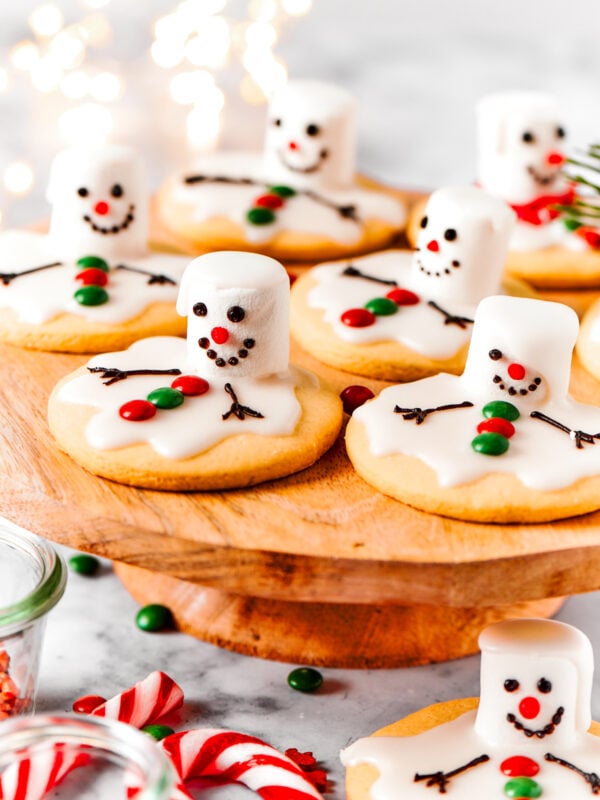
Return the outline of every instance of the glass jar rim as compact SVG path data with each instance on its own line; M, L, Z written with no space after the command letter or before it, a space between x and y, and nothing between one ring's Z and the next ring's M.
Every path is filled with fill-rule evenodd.
M0 635L4 637L17 632L52 609L64 593L67 577L66 565L59 553L45 540L25 530L9 524L0 518L0 544L4 543L12 546L34 562L39 570L39 578L34 588L15 603L0 608Z
M139 766L144 778L144 785L136 795L136 800L168 800L175 785L176 775L174 768L165 752L160 749L152 737L128 724L116 720L81 714L65 714L55 715L46 714L27 717L15 717L0 723L0 773L13 762L17 753L25 755L28 748L45 743L79 746L86 749L92 748L101 753L106 753Z

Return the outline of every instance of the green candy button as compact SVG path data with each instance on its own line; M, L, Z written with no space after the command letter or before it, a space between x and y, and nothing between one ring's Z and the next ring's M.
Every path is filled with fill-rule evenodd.
M81 269L96 268L106 272L110 272L110 268L107 262L103 259L97 256L89 255L90 256L85 256L77 260L76 265Z
M294 689L301 692L308 693L315 691L323 684L323 678L320 672L315 669L307 667L302 667L296 669L289 673L287 680L289 686Z
M264 225L271 224L275 219L275 214L271 209L264 207L251 208L247 213L247 221L254 225Z
M497 456L504 454L509 449L509 440L504 436L500 434L492 432L486 432L479 435L472 440L471 445L475 452L486 455Z
M155 632L172 626L173 621L170 609L163 605L159 604L151 604L141 608L138 612L135 619L137 627L141 630L148 632Z
M152 391L153 392L147 395L147 400L158 408L161 409L172 409L181 405L184 401L184 396L181 391L167 387L162 387Z
M482 412L485 418L499 417L511 421L511 422L519 418L520 413L517 407L510 403L505 401L493 401L486 404L483 408Z
M395 314L398 310L398 305L393 301L384 297L379 297L368 301L364 307L370 311L376 316L386 316Z
M518 777L508 781L504 787L504 792L507 797L512 798L539 798L542 794L542 788L537 782L528 777Z
M292 188L288 186L284 185L276 185L268 187L269 192L283 198L287 198L292 197L296 195L296 191Z
M105 289L99 286L93 285L88 285L82 287L75 291L74 298L80 305L87 306L98 306L108 302L109 296Z
M170 735L174 734L174 729L171 728L165 725L152 724L146 726L142 728L142 731L145 732L154 738L156 741L160 741Z
M581 227L582 227L582 223L576 220L571 218L572 219L564 219L563 224L566 229L570 231L574 231Z
M75 573L88 576L94 575L98 570L100 566L100 561L92 555L86 554L78 554L71 557L68 562L70 569Z

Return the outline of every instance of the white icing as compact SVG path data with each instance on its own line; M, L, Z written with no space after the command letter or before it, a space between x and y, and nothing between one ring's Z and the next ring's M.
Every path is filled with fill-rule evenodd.
M433 193L424 211L426 225L420 229L415 254L389 251L354 260L353 264L362 272L384 280L396 281L398 287L415 292L421 300L418 304L401 306L396 314L377 317L374 325L356 329L342 323L340 317L348 309L363 307L368 300L386 295L393 287L358 277L342 275L346 265L328 264L315 268L311 273L317 284L308 295L308 306L325 310L324 319L331 325L336 336L357 345L381 341L396 341L423 355L437 359L450 358L469 341L472 326L467 323L463 329L455 324L446 324L444 314L427 304L432 299L452 315L473 319L477 303L484 297L501 291L501 277L514 215L502 201L474 187L440 189ZM446 233L449 229L456 234L455 238L447 238Z
M451 778L445 792L447 796L461 800L473 797L501 800L506 797L504 787L510 779L499 769L506 758L523 755L534 760L541 769L533 778L541 787L543 800L578 800L591 797L591 785L572 770L544 759L549 752L586 772L596 772L600 751L600 739L589 734L591 680L593 665L591 646L582 633L562 623L546 620L511 620L485 630L479 640L482 649L481 700L479 708L421 734L409 737L372 737L359 740L343 751L341 757L346 767L368 762L376 767L380 775L370 789L371 800L417 800L438 795L438 786L427 787L426 781L414 782L415 774L447 773L482 755L489 755L489 760ZM560 724L543 737L527 736L513 727L506 715L511 712L527 728L537 730L550 723L559 705L565 709ZM519 709L524 696L539 701L539 710L534 719L525 719ZM517 680L520 686L514 693L504 690L505 680ZM542 677L552 684L551 691L543 694L537 687Z
M551 96L535 92L504 92L487 96L481 100L477 109L478 123L478 181L482 188L501 196L509 203L520 204L528 202L541 195L556 194L567 190L566 182L561 173L562 161L553 165L551 156L562 156L565 139L557 133L562 127L558 105ZM523 140L523 134L529 134L533 141L527 142Z
M139 257L109 260L108 284L104 287L110 297L106 303L96 306L80 305L74 298L74 292L83 285L75 278L80 270L73 259L63 259L62 265L15 278L7 284L0 282L0 308L10 308L16 313L20 321L39 325L65 312L99 323L119 324L135 317L156 301L175 303L182 273L189 262L189 258L148 253ZM58 261L59 257L49 236L21 231L8 231L0 234L0 273L19 273L31 268ZM168 283L148 283L149 276L124 270L111 269L120 263L155 274L162 274L175 281L175 285Z
M354 418L365 426L371 451L376 456L399 453L415 456L433 468L441 487L448 487L466 483L490 473L514 474L528 488L547 491L570 486L580 479L600 474L600 446L585 443L579 450L570 435L545 422L530 417L531 411L538 411L575 430L595 434L600 432L600 408L575 402L568 394L571 355L579 325L574 311L560 304L520 298L491 297L482 301L477 310L465 372L459 377L443 374L408 384L391 387L353 413ZM482 407L492 400L506 400L521 411L507 452L497 458L476 453L471 446L478 424L483 421ZM474 407L435 412L418 425L393 412L395 406L428 408L466 401L474 403ZM523 379L510 378L508 371L512 364L525 369ZM489 359L491 350L500 350L503 356L498 360ZM541 379L537 389L529 391L536 379ZM510 385L516 389L515 396L508 393ZM493 381L495 374L501 377L501 383ZM528 391L524 397L519 394L521 389Z
M171 385L176 376L131 376L109 386L104 386L99 372L77 376L63 385L58 395L59 401L93 406L100 411L90 419L85 432L86 439L92 447L102 450L119 448L139 443L148 443L158 454L171 459L184 459L202 452L220 441L236 434L253 433L268 436L288 435L292 433L301 414L301 408L295 394L295 386L312 380L310 376L292 367L288 373L257 379L246 377L230 379L239 402L263 414L264 418L247 417L242 421L232 415L224 421L221 416L231 408L231 398L223 389L229 377L224 373L220 379L209 379L210 389L206 394L185 398L184 403L175 409L159 410L153 418L140 422L126 421L119 416L119 408L128 401L145 398L154 389ZM87 365L122 369L180 369L183 374L203 374L189 363L186 341L176 337L153 337L136 342L128 350L95 356Z
M132 258L145 256L148 235L147 192L144 172L140 159L131 148L113 145L106 145L95 148L72 147L59 153L53 161L47 195L52 208L49 236L52 248L63 258L76 258L89 253L108 258ZM111 229L107 234L94 230L94 226ZM113 227L119 228L118 232L112 232Z
M510 250L526 252L534 251L553 246L559 246L575 251L584 251L586 247L584 240L568 231L559 219L540 225L533 225L527 222L518 220L515 226L510 245Z
M258 154L232 152L213 154L197 161L192 168L177 177L167 190L173 202L193 207L193 220L199 224L215 217L226 217L242 227L247 240L254 243L267 242L281 231L290 231L326 237L348 245L360 240L363 230L362 224L343 217L336 210L302 193L285 200L283 207L275 211L275 221L267 225L251 225L245 217L257 198L266 193L272 182L264 175L262 157ZM398 200L382 192L369 191L353 185L348 189L319 191L320 197L336 206L354 205L360 220L377 219L399 228L405 222L406 210ZM210 182L186 184L183 178L196 174L255 180L260 185L240 185ZM289 182L292 187L297 184Z
M287 370L289 359L289 279L283 266L274 259L252 253L224 251L203 255L191 262L184 273L177 308L180 315L188 317L187 334L188 360L205 378L231 379L249 375L256 378ZM228 362L221 366L206 356L213 353ZM238 321L230 319L233 311L244 316ZM195 312L199 303L203 303L202 316ZM201 339L205 340L206 348L198 346ZM235 360L235 364L228 363L231 357ZM240 350L247 357L240 357ZM226 342L219 341L226 336Z
M334 85L317 81L303 80L291 80L274 93L269 104L264 150L264 174L271 181L304 188L320 189L351 188L354 179L355 167L357 102L348 92Z

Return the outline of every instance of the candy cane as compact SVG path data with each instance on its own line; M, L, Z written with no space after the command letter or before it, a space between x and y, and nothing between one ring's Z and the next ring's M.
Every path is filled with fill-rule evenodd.
M130 688L101 704L91 712L92 716L104 717L128 723L139 728L152 723L181 706L183 702L183 693L180 687L166 673L156 671L151 673L144 679Z
M67 745L57 743L49 745L43 749L37 748L28 756L24 750L25 757L16 760L5 769L0 777L0 797L4 800L38 800L58 785L64 777L74 769L90 762L91 756Z
M170 757L182 782L195 778L216 777L225 782L239 782L256 792L264 800L323 800L322 796L293 761L260 739L230 730L216 729L198 729L170 735L159 744ZM187 800L191 797L180 783L170 800Z

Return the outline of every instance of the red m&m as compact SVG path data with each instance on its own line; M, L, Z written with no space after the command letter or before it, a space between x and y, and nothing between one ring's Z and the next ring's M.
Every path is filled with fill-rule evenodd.
M198 376L190 375L182 375L175 379L171 384L171 388L180 390L184 396L198 396L207 392L210 387L208 382L204 379Z
M364 308L354 308L343 312L340 319L343 324L347 326L356 328L367 327L374 324L376 320L376 316L370 311Z

